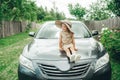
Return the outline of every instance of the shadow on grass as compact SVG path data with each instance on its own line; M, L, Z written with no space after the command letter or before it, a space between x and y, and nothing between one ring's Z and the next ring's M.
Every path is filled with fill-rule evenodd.
M113 61L118 63L119 65L120 63L120 53L115 53L117 54L112 54L112 57L111 57Z

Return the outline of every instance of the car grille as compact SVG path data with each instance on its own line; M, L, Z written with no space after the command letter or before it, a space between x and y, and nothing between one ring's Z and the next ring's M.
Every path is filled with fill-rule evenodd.
M90 65L90 63L88 63L84 64L75 65L69 70L64 72L55 67L55 66L43 64L39 64L39 68L42 70L43 74L44 74L50 77L74 77L81 76L85 75L85 74L87 71Z

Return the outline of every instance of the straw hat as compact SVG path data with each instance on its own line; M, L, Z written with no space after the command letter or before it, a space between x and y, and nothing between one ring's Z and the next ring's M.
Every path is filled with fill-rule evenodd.
M61 28L63 23L64 24L65 24L69 30L69 31L73 33L72 29L71 31L72 23L69 21L65 20L63 21L57 20L56 19L55 24L58 28Z

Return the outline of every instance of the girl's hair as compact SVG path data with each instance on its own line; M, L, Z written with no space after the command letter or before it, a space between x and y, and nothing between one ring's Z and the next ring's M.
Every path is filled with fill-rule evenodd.
M68 32L74 34L74 33L69 30L67 26L67 28Z

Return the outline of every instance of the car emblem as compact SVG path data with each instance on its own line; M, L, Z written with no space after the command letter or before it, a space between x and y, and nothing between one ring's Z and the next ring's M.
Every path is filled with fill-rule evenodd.
M63 71L67 71L71 68L71 64L70 64L66 61L60 61L58 62L56 67L60 70Z

